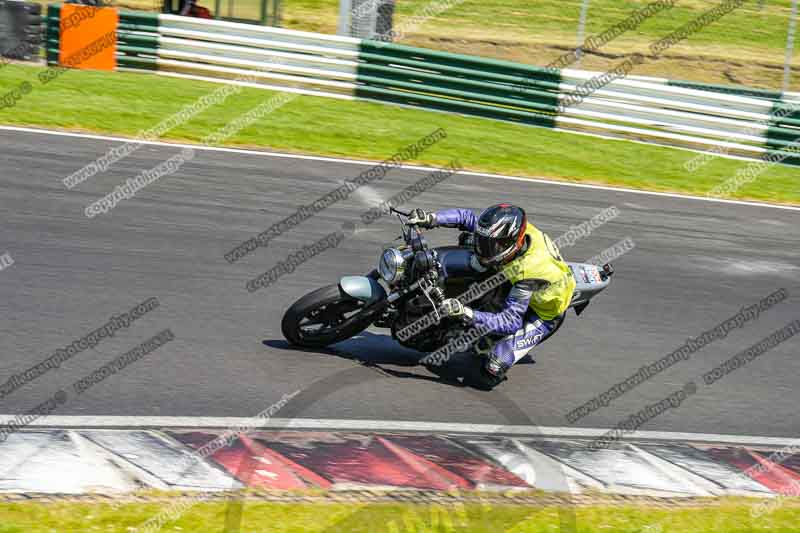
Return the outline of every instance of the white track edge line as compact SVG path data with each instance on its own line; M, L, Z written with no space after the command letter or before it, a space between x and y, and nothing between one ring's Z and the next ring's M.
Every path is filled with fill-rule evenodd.
M202 151L211 151L294 159L331 162L367 166L373 166L380 162L374 161L348 159L243 149L204 146L196 144L176 143L161 141L146 141L129 138L82 133L12 126L0 125L0 131L14 131L120 142L129 142L133 141L148 145L163 146L181 148L191 148ZM550 185L625 193L638 194L726 204L770 208L800 212L800 206L795 206L749 201L696 196L683 194L641 190L635 189L564 181L550 180L543 178L509 176L498 174L469 171L460 171L459 174L478 177L485 177ZM405 169L412 170L431 171L437 167L432 167L413 165L401 165Z
M38 418L26 426L30 428L89 429L153 429L202 428L215 429L234 428L351 431L399 431L422 432L513 435L537 437L541 436L567 438L595 438L604 435L609 429L570 427L556 427L521 425L454 423L340 419L283 418L235 417L130 416L88 416L52 415ZM623 440L641 439L658 441L723 443L760 446L798 446L800 438L743 436L734 435L656 431L635 431ZM0 415L0 426L13 421L15 415Z

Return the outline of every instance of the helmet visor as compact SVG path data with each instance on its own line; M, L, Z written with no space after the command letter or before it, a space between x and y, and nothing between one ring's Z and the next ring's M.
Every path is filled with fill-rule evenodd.
M516 240L513 236L506 238L494 238L475 234L475 252L480 262L486 264L495 262L504 258L514 247Z

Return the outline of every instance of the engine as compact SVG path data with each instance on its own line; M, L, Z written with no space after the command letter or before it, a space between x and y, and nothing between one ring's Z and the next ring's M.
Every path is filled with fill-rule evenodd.
M423 352L433 352L460 336L464 331L464 325L457 320L445 319L439 324L432 323L418 333L405 340L399 339L397 332L422 319L429 316L434 316L432 304L424 295L420 294L398 306L397 312L391 324L392 336L403 346ZM469 304L473 309L491 312L496 312L501 309L510 288L510 284L504 284L477 299ZM462 280L449 280L445 288L446 297L456 297L463 294L470 284ZM420 323L425 326L425 321Z

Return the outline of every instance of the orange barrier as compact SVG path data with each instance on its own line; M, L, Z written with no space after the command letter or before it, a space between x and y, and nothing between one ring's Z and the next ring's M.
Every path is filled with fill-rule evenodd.
M116 33L119 20L118 10L114 8L99 8L74 4L64 4L61 8L60 43L59 50L59 64L70 68L100 70L114 70L116 66Z

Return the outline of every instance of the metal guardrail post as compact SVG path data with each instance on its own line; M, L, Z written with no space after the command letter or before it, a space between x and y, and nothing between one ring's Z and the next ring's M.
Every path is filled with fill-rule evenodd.
M352 11L352 0L340 0L339 5L339 14L337 30L337 34L343 36L350 36L350 28L351 22L350 15Z
M794 44L796 28L796 23L798 8L798 0L793 0L788 31L784 65L783 82L782 88L784 93L785 92L789 91L791 75L791 64L793 57Z
M582 48L585 38L585 28L590 0L583 0L579 18L576 51L576 58L575 65L577 66L580 62L584 54Z

